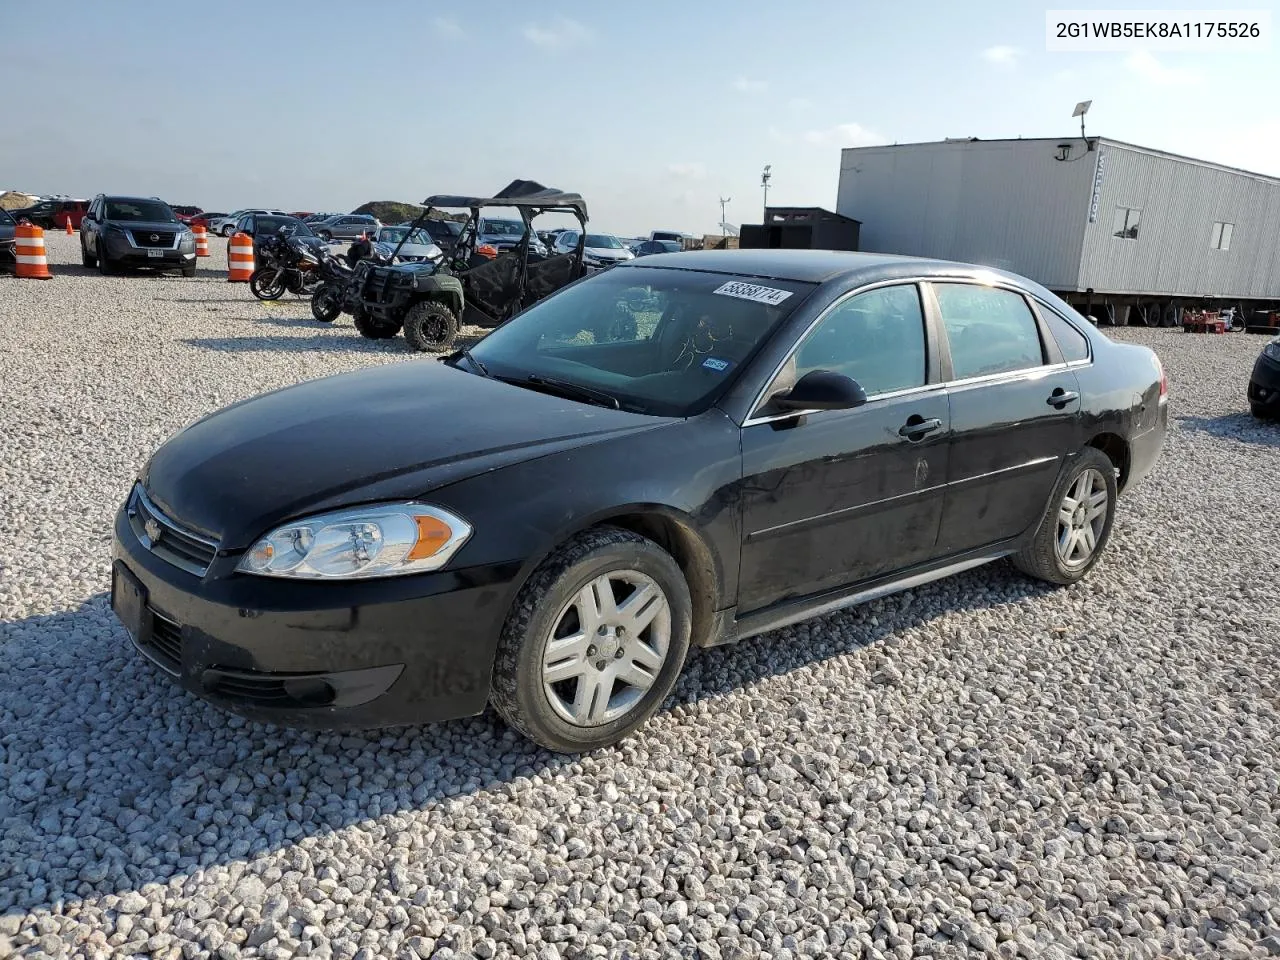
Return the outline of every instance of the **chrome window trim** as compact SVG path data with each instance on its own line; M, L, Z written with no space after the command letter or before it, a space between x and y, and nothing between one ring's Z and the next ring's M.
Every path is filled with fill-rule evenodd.
M911 285L916 286L928 278L915 277L876 281L848 291L830 304L805 328L792 347L767 378L748 408L751 412L743 422L742 427L821 412L816 410L790 411L784 414L760 417L756 415L761 406L761 401L770 386L817 326L849 299L882 287ZM891 396L898 396L906 393L941 387L941 383L925 385L876 395L868 398L868 403ZM921 308L922 330L925 334L927 343L927 316L922 303Z

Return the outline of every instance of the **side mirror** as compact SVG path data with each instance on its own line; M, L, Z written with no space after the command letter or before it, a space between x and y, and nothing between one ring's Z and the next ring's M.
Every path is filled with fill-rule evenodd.
M856 380L842 374L825 370L814 370L800 378L789 391L775 395L771 400L775 405L786 410L816 410L849 409L865 404L868 399L866 393Z

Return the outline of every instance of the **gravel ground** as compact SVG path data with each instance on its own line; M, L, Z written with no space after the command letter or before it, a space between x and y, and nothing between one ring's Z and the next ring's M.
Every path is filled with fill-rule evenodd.
M492 716L371 736L320 735L241 723L186 695L135 654L107 607L109 520L147 453L183 424L224 403L288 382L407 357L402 341L365 342L344 318L332 329L311 321L305 300L268 308L211 270L196 279L102 278L79 267L74 238L48 235L54 281L0 280L0 314L5 330L0 406L0 956L424 957L1248 957L1280 954L1280 732L1276 642L1280 596L1273 503L1280 476L1280 430L1250 421L1242 390L1262 338L1123 329L1115 335L1155 346L1170 369L1173 425L1159 471L1124 501L1108 556L1083 585L1056 591L1031 584L1003 563L835 616L692 657L675 697L642 734L615 748L571 762L531 748Z

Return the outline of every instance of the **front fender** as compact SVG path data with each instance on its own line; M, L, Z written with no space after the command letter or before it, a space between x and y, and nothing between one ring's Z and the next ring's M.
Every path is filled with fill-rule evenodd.
M432 299L444 300L457 316L461 317L464 306L464 295L462 283L457 277L445 274L416 277L414 283L416 292L428 294Z

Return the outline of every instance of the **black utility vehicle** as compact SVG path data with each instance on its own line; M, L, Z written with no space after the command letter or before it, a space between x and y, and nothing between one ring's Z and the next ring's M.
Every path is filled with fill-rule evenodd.
M992 269L909 258L805 249L662 254L612 266L535 304L468 350L301 383L225 408L182 430L153 454L119 512L114 528L114 607L142 652L194 693L264 722L337 728L377 727L475 715L490 701L512 726L552 750L578 752L614 742L642 724L671 691L691 645L719 645L1010 556L1021 571L1058 585L1081 580L1107 545L1118 497L1153 469L1167 431L1166 377L1150 348L1113 342L1042 286ZM594 319L622 313L635 321L630 339L595 342Z
M452 346L461 323L494 329L531 304L584 275L582 243L572 251L558 256L539 255L532 220L543 213L572 214L585 229L587 209L582 196L548 188L532 181L515 180L494 197L432 196L423 201L425 208L409 229L410 235L436 209L463 208L470 212L441 264L425 262L372 266L365 272L358 294L364 335L376 338L390 337L403 328L405 340L414 350L442 350ZM518 209L525 233L502 251L485 244L479 232L482 208L503 207Z
M180 268L186 277L194 277L196 270L195 238L190 228L180 222L171 208L160 199L109 195L98 195L90 204L81 224L80 237L83 265L90 267L97 266L104 275L123 267L144 267L164 270Z

